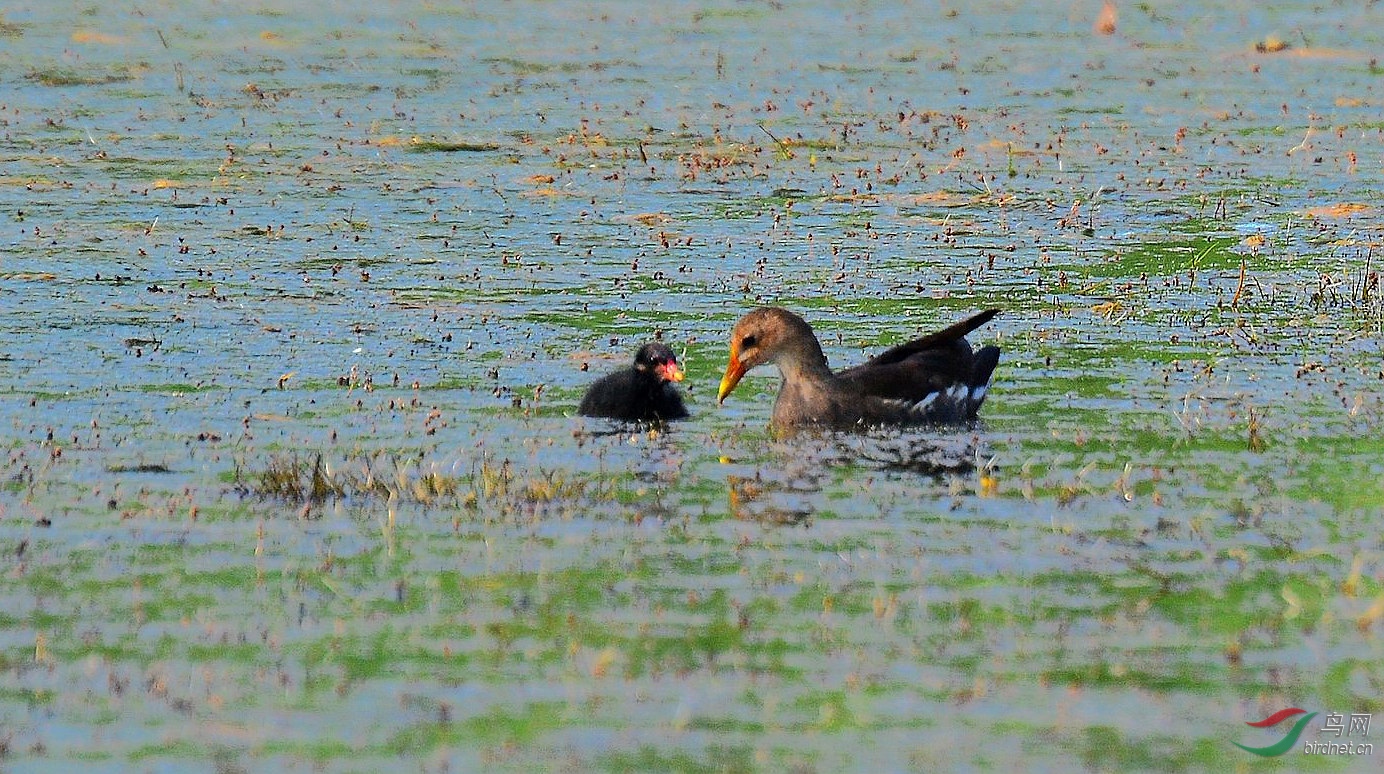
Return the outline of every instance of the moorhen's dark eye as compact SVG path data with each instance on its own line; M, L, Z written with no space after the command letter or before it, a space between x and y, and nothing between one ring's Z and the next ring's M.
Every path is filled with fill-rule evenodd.
M741 341L741 350L753 347L757 342L755 335L746 335Z

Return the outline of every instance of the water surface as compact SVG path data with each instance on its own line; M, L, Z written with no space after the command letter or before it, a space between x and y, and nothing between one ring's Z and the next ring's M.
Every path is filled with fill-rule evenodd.
M1228 3L1120 7L1115 35L1093 32L1098 8L998 3L599 4L517 2L450 7L421 3L238 8L219 4L7 7L0 30L0 210L10 227L0 244L0 668L0 759L29 770L327 769L898 770L1223 770L1258 760L1230 744L1269 745L1285 731L1245 726L1286 706L1351 714L1378 710L1381 611L1378 197L1381 186L1377 8ZM713 398L734 319L765 302L806 315L838 366L987 306L1004 313L972 338L1005 351L978 427L778 441L766 429L776 378L757 372L719 409ZM573 417L583 387L657 334L684 353L693 419L656 432ZM1358 767L1292 751L1289 766Z

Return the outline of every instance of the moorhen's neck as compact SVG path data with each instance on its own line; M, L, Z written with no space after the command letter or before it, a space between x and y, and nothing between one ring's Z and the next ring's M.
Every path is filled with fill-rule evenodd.
M633 371L636 381L643 390L651 391L661 386L662 380L652 371L636 367Z
M818 340L804 322L802 329L792 331L785 339L774 359L783 378L790 381L803 380L828 380L833 376Z

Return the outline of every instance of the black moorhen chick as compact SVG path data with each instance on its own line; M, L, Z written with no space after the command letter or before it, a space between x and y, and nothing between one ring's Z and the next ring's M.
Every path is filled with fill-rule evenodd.
M586 416L610 418L628 421L655 421L687 418L688 414L681 395L674 383L682 381L684 376L673 350L663 343L654 342L643 345L637 352L633 365L602 377L588 389L579 407L579 413Z
M948 328L895 347L858 366L833 374L810 326L798 315L778 307L762 307L749 312L736 324L731 337L729 361L718 392L718 403L723 402L748 370L765 363L776 363L783 379L770 423L778 429L815 425L836 428L877 425L961 422L974 419L984 399L1001 351L992 345L974 352L964 336L992 319L1000 310L986 310Z

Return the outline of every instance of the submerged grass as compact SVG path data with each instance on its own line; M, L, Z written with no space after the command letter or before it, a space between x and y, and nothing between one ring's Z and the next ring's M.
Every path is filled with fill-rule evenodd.
M50 87L95 86L133 81L135 76L129 67L121 67L102 71L84 71L66 68L42 69L30 71L25 78L41 85Z
M447 141L426 140L415 138L406 146L410 153L455 153L460 152L475 153L497 151L501 146L495 143L481 142Z
M409 504L446 508L465 514L494 509L506 514L533 513L535 508L566 513L598 503L616 504L625 500L628 491L620 481L605 477L576 475L553 468L517 472L509 460L496 461L485 455L458 474L459 462L443 467L406 461L383 453L359 453L329 460L323 453L307 455L290 452L271 455L263 470L247 470L238 466L228 480L242 496L279 500L290 504L317 505L340 499L366 505L376 502L390 505Z

